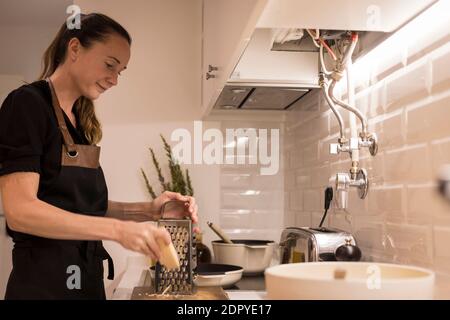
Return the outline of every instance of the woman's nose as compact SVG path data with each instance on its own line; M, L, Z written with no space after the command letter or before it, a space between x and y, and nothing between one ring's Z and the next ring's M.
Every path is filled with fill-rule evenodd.
M113 75L107 78L108 83L112 84L110 85L113 86L117 85L118 81L118 75L116 74Z

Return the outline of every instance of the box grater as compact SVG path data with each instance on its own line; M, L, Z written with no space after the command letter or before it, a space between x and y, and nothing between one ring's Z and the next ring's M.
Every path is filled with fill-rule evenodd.
M161 210L161 217L158 221L158 225L166 228L170 235L180 262L180 268L175 270L168 270L157 261L155 268L155 292L161 294L161 293L172 294L192 294L194 289L193 280L193 271L196 266L196 260L195 243L193 237L192 226L192 222L190 218L176 219L169 217L179 212L184 213L185 209L185 202L176 200L172 200L165 203Z

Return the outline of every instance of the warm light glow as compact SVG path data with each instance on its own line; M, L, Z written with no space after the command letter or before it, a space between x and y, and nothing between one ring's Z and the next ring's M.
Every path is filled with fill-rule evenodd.
M447 22L450 9L450 1L442 0L433 5L392 35L387 39L354 63L354 74L355 82L358 83L379 66L385 63L394 56L401 54L406 56L409 48L413 45L420 45L422 41L427 41L436 37L437 32L448 32L444 26Z

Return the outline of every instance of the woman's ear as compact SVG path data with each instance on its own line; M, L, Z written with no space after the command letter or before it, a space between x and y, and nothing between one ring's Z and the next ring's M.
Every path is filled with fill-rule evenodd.
M80 42L77 37L76 39L75 37L69 41L67 51L67 56L70 61L75 62L80 54L81 48L82 47Z

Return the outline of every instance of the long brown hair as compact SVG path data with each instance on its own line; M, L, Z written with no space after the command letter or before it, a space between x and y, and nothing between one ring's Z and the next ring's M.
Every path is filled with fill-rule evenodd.
M118 23L104 14L96 13L80 15L81 28L67 29L67 24L63 23L55 38L45 52L43 58L43 69L39 79L45 79L54 73L58 66L65 61L68 43L73 38L77 38L83 47L88 48L94 41L104 41L108 35L115 33L126 39L131 46L131 38L127 31ZM83 96L81 96L75 103L74 112L77 113L82 129L89 143L93 145L97 144L102 139L102 132L101 125L95 114L93 101Z

